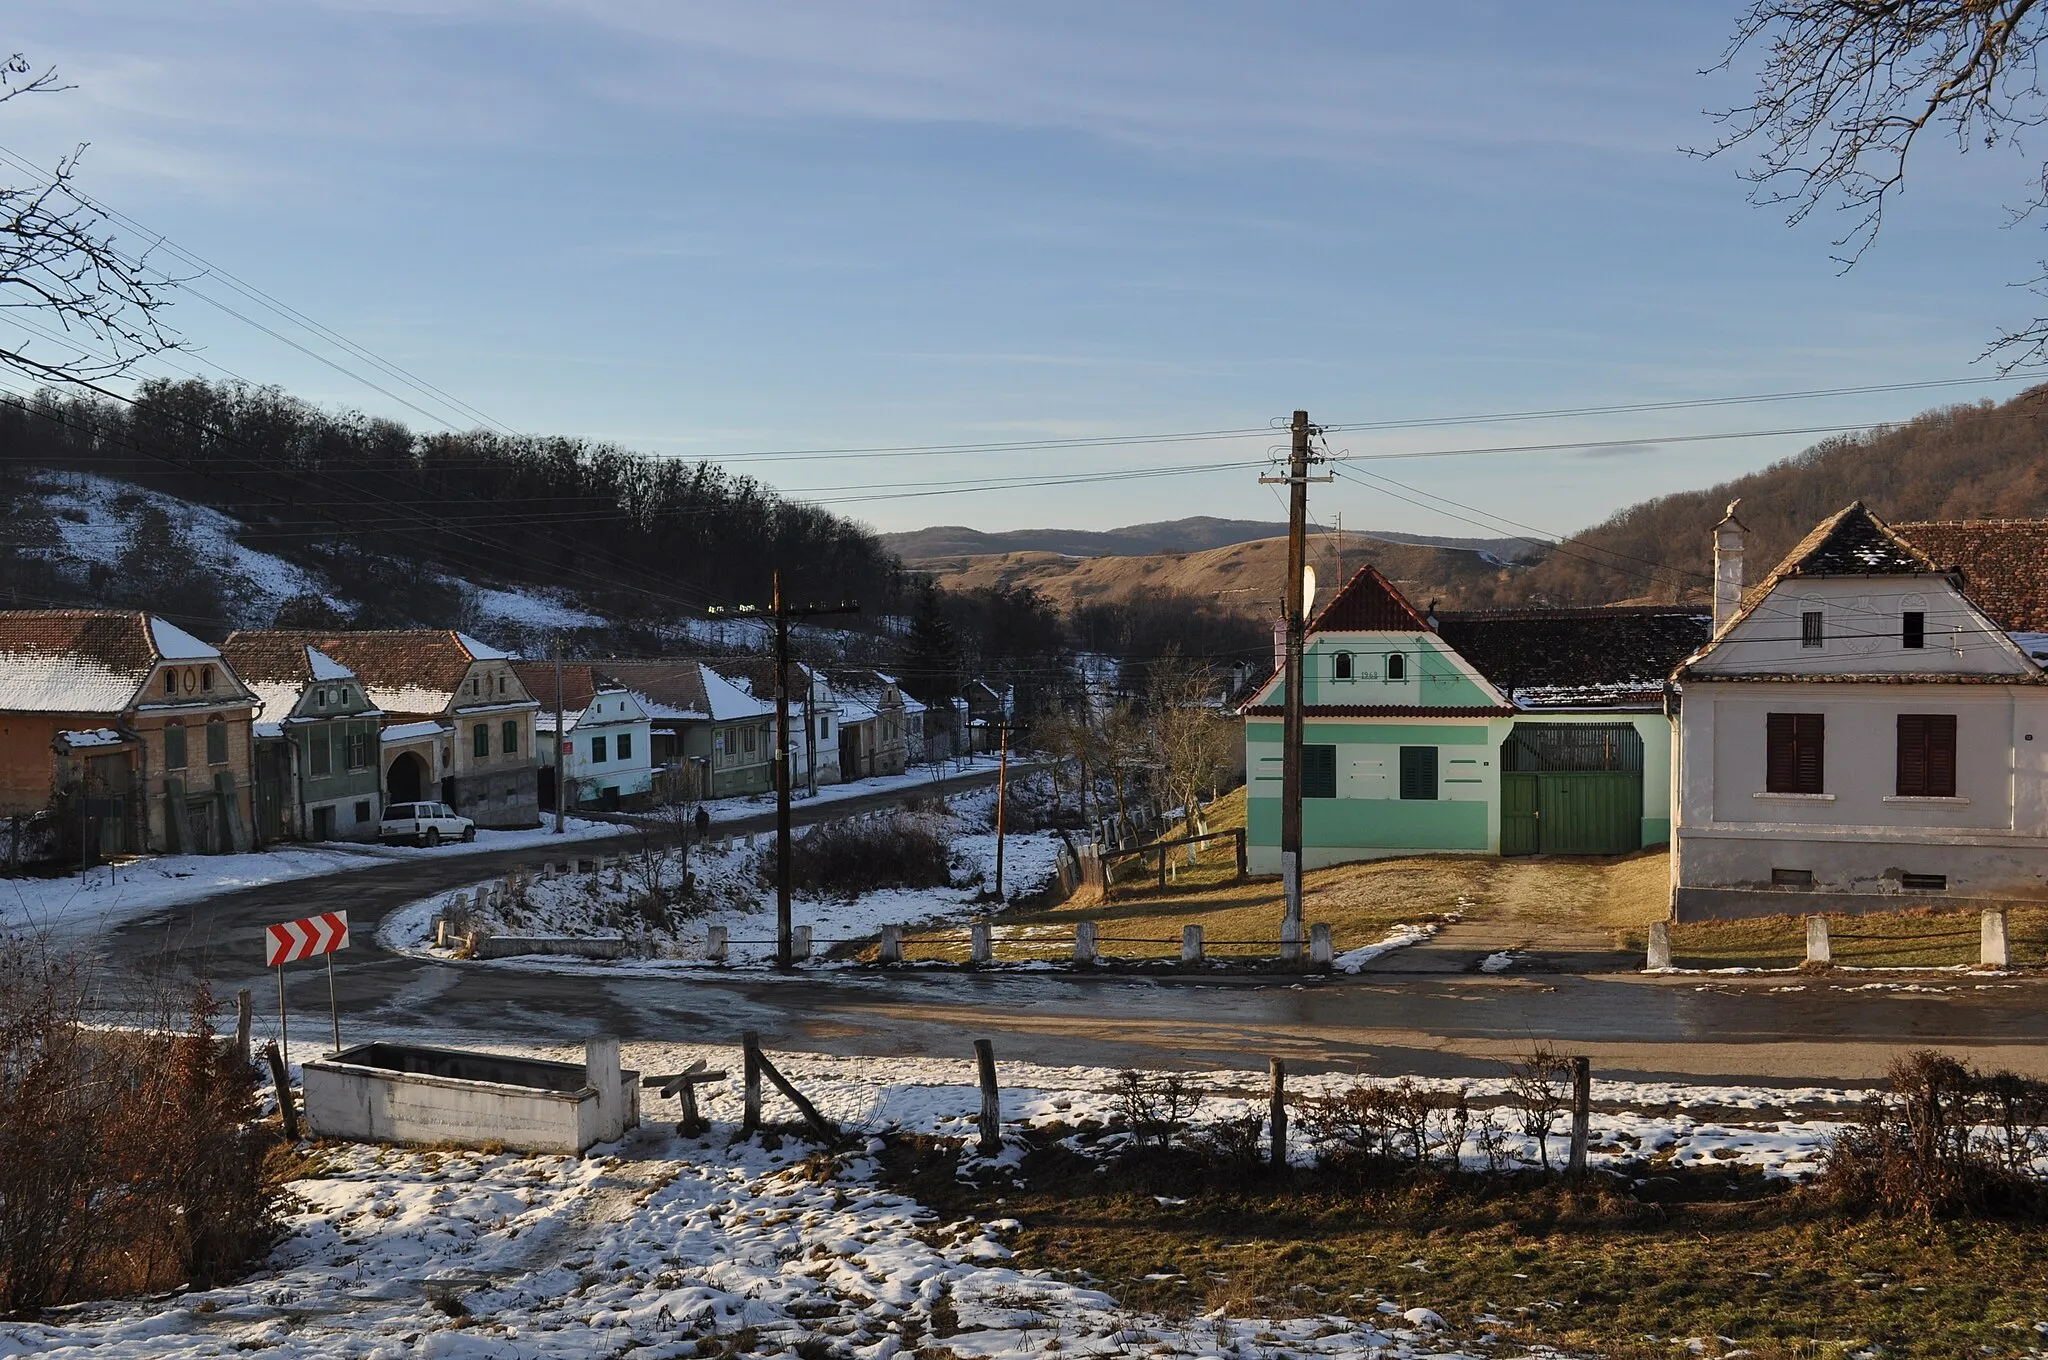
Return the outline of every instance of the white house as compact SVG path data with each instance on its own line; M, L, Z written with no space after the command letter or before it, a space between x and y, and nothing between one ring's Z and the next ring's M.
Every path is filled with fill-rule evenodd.
M565 664L561 667L562 749L570 806L617 806L648 794L653 780L651 716L640 698L622 683L587 664ZM522 683L541 705L536 715L536 751L542 767L544 787L555 777L556 715L555 667L551 663L523 662L514 666Z
M1822 523L1745 597L1742 562L1747 535L1732 506L1716 529L1715 627L1712 640L1676 668L1680 699L1674 802L1673 909L1677 920L1793 913L1845 913L1939 904L1958 906L2048 899L2048 676L2032 651L2048 651L2023 608L1988 609L1984 601L1999 597L2031 607L2048 581L2040 553L1998 552L1995 531L1962 535L1981 548L1977 570L1965 573L1940 545L1964 531L1998 526L1914 525L1909 534L1886 524L1858 502ZM2038 538L2043 525L2012 526Z

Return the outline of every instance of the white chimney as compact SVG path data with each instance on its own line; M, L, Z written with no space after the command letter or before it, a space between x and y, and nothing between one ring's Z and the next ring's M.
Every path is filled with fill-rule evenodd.
M1714 528L1714 566L1713 633L1718 636L1735 614L1740 605L1744 588L1744 560L1748 531L1736 516L1739 499L1730 502L1723 518Z

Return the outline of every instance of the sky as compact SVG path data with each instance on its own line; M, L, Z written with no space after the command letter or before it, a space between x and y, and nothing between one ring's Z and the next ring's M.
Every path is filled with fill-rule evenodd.
M2035 315L2024 289L2048 243L2005 213L2033 178L2020 154L1931 143L1875 248L1847 273L1833 262L1827 214L1798 227L1745 201L1739 162L1686 155L1717 134L1705 111L1741 101L1754 66L1709 76L1733 29L1738 0L1637 3L945 3L632 0L68 0L64 6L8 5L5 42L73 87L0 105L0 147L41 166L86 143L79 183L98 200L435 390L420 391L209 276L191 279L169 319L191 347L140 374L232 376L429 429L477 425L607 440L662 457L709 458L888 531L940 524L1101 528L1194 515L1284 519L1278 488L1257 481L1291 410L1306 409L1351 464L1344 479L1311 489L1311 514L1352 527L1463 535L1572 532L1644 496L1707 485L1797 452L1817 434L1698 435L1854 426L2018 391L2017 381L1783 402L1485 423L1470 417L1990 376L1986 342ZM1227 438L880 455L861 451L1155 436L1245 430ZM1596 442L1606 446L1428 458L1447 450Z

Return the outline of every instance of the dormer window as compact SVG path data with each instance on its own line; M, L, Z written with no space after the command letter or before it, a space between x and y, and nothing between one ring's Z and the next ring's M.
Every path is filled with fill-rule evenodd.
M324 689L320 689L315 691L315 704L319 707L325 707L328 702L328 692Z
M1399 653L1390 653L1386 659L1386 677L1389 682L1404 682L1406 677L1406 669L1405 656Z
M1337 652L1334 657L1333 670L1334 678L1339 681L1349 681L1354 678L1353 663L1353 655L1348 652Z

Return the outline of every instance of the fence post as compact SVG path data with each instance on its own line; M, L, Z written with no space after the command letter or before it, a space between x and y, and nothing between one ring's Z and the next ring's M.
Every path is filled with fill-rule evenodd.
M1982 912L1980 931L1980 964L2002 968L2009 966L2009 951L2006 912L2002 909L1987 909Z
M979 1121L981 1155L991 1157L997 1155L1002 1147L1000 1098L992 1042L984 1039L974 1041L981 1098Z
M987 921L976 921L971 924L971 961L975 964L988 964L992 962L992 927Z
M1327 923L1312 923L1311 928L1311 962L1316 965L1326 967L1332 965L1334 960L1334 952L1331 928Z
M885 965L902 963L902 950L901 929L900 925L884 925L880 930L879 953L879 962Z
M1094 964L1097 959L1097 924L1092 921L1080 921L1075 928L1074 960L1078 964Z
M794 925L791 932L791 949L792 959L799 962L808 961L812 955L812 927L808 925Z
M1825 916L1815 915L1806 917L1806 964L1825 966L1832 964L1831 950L1827 920Z
M1573 1088L1573 1107L1569 1156L1566 1169L1568 1177L1581 1180L1586 1174L1590 1118L1590 1064L1588 1058L1581 1056L1570 1059Z
M1247 837L1245 828L1233 828L1236 862L1236 877L1240 882L1247 877L1248 870L1247 847Z
M1270 1092L1269 1118L1270 1132L1270 1165L1275 1171L1284 1170L1288 1164L1287 1138L1288 1134L1288 1119L1285 1100L1285 1066L1283 1061L1273 1057L1269 1062Z
M742 1132L751 1133L759 1128L762 1102L761 1059L758 1034L754 1031L745 1031L742 1036L743 1052L743 1109Z
M729 926L714 923L707 928L706 954L710 961L723 964L727 958L729 936Z
M1164 892L1168 885L1168 861L1170 857L1170 851L1162 848L1159 853L1158 886L1160 891Z
M1280 944L1280 956L1283 962L1293 963L1301 960L1302 942L1299 935L1299 923L1289 918L1283 920Z
M251 990L245 988L237 991L236 1004L237 1016L235 1042L238 1060L245 1067L251 1063L251 1035L253 1016L253 1002Z
M1672 959L1669 921L1657 921L1650 924L1646 963L1646 968L1650 970L1668 969L1672 967Z
M1198 924L1190 924L1183 927L1181 950L1181 961L1185 964L1201 963L1204 958L1204 928Z
M266 1041L264 1056L272 1076L285 1137L290 1142L297 1143L299 1136L298 1120L285 1063L276 1040Z

